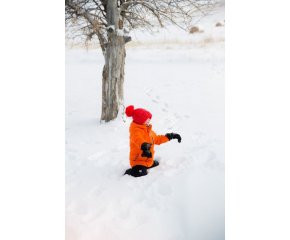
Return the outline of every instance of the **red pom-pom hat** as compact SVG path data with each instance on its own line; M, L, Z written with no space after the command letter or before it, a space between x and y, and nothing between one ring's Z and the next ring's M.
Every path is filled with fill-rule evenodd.
M135 106L131 105L126 108L125 112L128 117L132 117L134 122L136 122L138 124L144 124L144 123L149 117L150 119L152 118L152 114L148 111L144 109L140 108L134 109L134 107Z

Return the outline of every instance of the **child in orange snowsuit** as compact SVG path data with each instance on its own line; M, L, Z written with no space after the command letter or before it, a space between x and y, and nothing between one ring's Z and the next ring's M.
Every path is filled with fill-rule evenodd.
M154 150L154 146L155 144L159 145L167 142L173 139L178 139L179 144L181 142L181 138L179 134L172 133L168 133L164 135L158 135L152 130L152 126L149 123L152 117L152 114L144 109L140 108L136 109L132 105L127 107L125 112L128 117L132 117L133 119L129 129L130 135L130 164L132 168L126 170L125 174L127 174L136 177L140 177L148 174L147 168L148 169L159 165L159 162L153 159L155 151Z

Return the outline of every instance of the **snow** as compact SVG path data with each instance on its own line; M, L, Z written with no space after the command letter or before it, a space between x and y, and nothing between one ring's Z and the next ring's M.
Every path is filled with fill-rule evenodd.
M66 57L66 240L88 240L95 239L118 240L144 239L159 240L213 240L224 239L225 204L224 171L224 42L214 40L224 36L224 27L215 27L217 19L221 19L224 13L224 6L220 6L215 15L201 21L205 33L212 37L213 42L203 42L204 35L183 33L178 30L172 35L165 35L161 32L156 41L167 39L171 36L176 42L169 41L162 44L146 44L152 40L139 33L144 42L138 47L127 45L124 90L124 106L133 105L137 108L144 108L153 114L151 122L154 131L158 134L173 132L180 134L182 138L181 144L174 140L156 147L155 159L160 160L160 166L149 170L147 177L135 178L123 174L129 166L129 128L131 117L124 122L120 118L105 124L100 124L102 71L104 60L100 49L90 50L66 50ZM192 38L197 39L192 42L186 42Z
M106 28L109 29L115 30L115 26L113 25L111 25Z
M165 28L158 29L156 34L153 35L147 32L140 31L136 31L132 30L131 33L133 43L134 42L143 43L163 41L176 42L176 41L181 42L199 43L203 42L206 38L224 39L225 29L224 27L215 27L217 23L221 23L225 26L225 8L224 1L221 1L216 8L211 11L209 16L201 19L197 18L195 20L195 24L191 27L196 26L200 29L204 31L204 33L200 33L188 34L188 32L173 26L168 26ZM133 44L129 43L129 46Z
M117 35L120 36L130 36L124 32L127 30L123 29L117 29Z

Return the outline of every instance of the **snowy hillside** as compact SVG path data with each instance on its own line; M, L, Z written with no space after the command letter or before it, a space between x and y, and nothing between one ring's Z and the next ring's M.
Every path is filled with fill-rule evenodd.
M132 43L127 49L125 70L124 97L126 106L133 105L137 108L143 108L151 112L153 116L151 122L154 131L158 134L175 132L181 135L183 142L171 141L155 148L155 157L160 160L160 166L149 170L148 176L137 178L122 175L129 166L129 132L130 118L124 123L119 119L106 124L100 124L102 71L104 60L100 49L90 50L66 50L66 203L66 240L129 240L133 239L148 240L217 240L224 239L225 202L224 175L224 66L224 35L225 27L216 27L216 22L224 20L224 6L222 3L210 17L203 19L198 25L203 27L204 33L188 34L176 29L171 35L161 32L156 38L158 45L154 46L152 37L142 37L142 34L138 35L138 41L143 38L140 45ZM165 44L160 45L164 39Z

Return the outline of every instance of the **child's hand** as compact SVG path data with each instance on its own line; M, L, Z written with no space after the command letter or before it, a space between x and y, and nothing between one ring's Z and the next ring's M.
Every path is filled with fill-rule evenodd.
M146 142L144 142L141 146L141 150L143 150L143 153L141 155L142 157L146 157L150 158L152 157L152 153L150 151L150 144Z
M181 136L179 134L173 133L168 133L164 135L170 140L174 139L178 139L179 144L181 141Z

